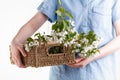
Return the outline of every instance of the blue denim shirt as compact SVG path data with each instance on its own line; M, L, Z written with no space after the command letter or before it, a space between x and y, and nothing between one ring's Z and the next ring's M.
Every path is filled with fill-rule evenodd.
M102 41L99 46L100 47L104 46L106 44L114 38L115 36L114 26L113 23L119 19L120 19L120 0L61 0L62 6L67 10L69 10L72 14L74 18L75 24L75 26L74 26L79 33L84 31L85 32L87 33L88 31L93 30L98 36L102 38ZM111 54L105 57L94 61L89 64L84 68L73 68L66 65L52 66L50 72L50 80L116 80L115 77L115 54ZM56 13L55 15L55 11L58 7L58 5L57 0L44 0L42 4L38 7L38 11L39 10L48 17L50 22L53 22L58 19Z

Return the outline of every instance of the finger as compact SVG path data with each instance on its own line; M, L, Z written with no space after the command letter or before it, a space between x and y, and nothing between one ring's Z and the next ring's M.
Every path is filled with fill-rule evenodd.
M73 63L75 64L71 64L67 65L69 66L77 68L79 67L79 64L77 63Z
M22 63L20 55L16 57L14 57L14 61L17 66L21 68L25 68L25 64L24 66L23 63Z
M87 58L80 58L75 60L79 61L75 63L70 65L69 66L77 68L81 68L80 67L82 68L86 66L86 60L85 59Z
M25 66L22 64L22 61L21 61L20 50L19 50L20 48L18 49L18 46L15 45L11 45L11 57L12 57L13 62L15 63L18 67L25 68ZM21 47L21 46L20 47Z
M71 64L67 64L70 66L74 65L73 66L76 64L80 63L84 58L82 57L78 57L80 58L75 59L75 63Z
M81 63L77 63L70 65L71 67L80 68L84 68L86 65L85 64L80 62Z
M25 68L25 67L22 63L20 53L19 51L16 51L12 53L12 59L14 63L15 64L19 67L21 68Z
M78 68L80 67L73 64L71 65L67 65L74 68Z
M23 47L18 47L18 48L23 56L26 57L27 55Z
M79 58L75 59L75 62L78 63L82 61L83 60L85 59L82 57Z

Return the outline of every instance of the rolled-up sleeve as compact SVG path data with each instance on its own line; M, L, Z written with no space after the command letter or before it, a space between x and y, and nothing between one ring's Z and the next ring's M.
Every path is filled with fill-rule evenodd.
M120 0L114 0L115 2L112 9L112 19L113 23L118 20L120 19Z
M57 18L57 14L56 16L55 12L57 8L57 0L44 0L39 6L37 9L39 10L49 18L48 20L51 22L54 22Z

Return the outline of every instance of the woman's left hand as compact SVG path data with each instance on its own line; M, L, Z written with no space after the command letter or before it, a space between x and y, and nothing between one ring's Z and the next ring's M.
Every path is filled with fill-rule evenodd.
M88 64L93 61L93 57L86 58L80 57L76 59L75 58L75 62L76 63L72 64L67 65L73 67L78 68L83 68Z

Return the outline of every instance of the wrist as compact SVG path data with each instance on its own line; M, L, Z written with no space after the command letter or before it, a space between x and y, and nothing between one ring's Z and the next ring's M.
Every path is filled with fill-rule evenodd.
M15 38L11 41L12 46L13 45L19 45L20 46L21 44L21 47L24 43L19 40Z

